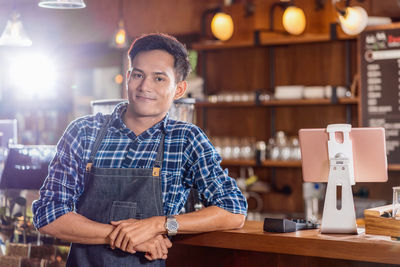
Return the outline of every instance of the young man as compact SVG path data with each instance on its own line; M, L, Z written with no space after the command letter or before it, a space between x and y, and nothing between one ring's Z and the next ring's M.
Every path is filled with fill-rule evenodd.
M57 152L49 167L49 174L40 192L40 198L33 203L34 224L41 232L72 242L67 265L76 266L163 266L171 244L166 235L170 235L239 228L244 224L247 207L246 200L235 183L220 167L221 158L203 132L196 126L185 122L169 120L168 111L174 100L183 96L187 88L186 78L190 71L187 52L183 45L174 38L164 34L149 34L136 39L129 50L130 66L127 77L128 103L118 104L110 117L101 114L79 118L70 124L57 146ZM192 213L180 214L188 196L191 187L195 187L201 195L205 208Z

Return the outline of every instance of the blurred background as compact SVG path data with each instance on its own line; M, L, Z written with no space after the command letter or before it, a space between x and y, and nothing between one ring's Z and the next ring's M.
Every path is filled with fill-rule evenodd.
M379 33L367 38L362 34L366 27L400 28L397 23L400 19L400 0L290 0L72 0L59 1L37 0L0 0L0 129L0 174L4 170L0 185L0 190L24 190L28 191L4 194L0 206L8 217L28 209L28 218L30 204L47 173L47 165L54 152L54 147L68 124L75 118L92 113L92 101L104 100L111 107L125 96L125 75L128 65L126 53L132 40L144 33L163 32L174 35L188 47L193 71L189 79L189 100L183 103L184 108L175 114L200 126L209 136L223 158L223 167L227 167L249 199L249 219L262 220L267 214L282 217L304 217L315 220L320 219L325 188L323 183L304 184L302 179L298 131L302 128L324 128L331 123L349 123L354 126L385 126L390 134L387 144L389 151L389 182L378 184L357 184L352 192L358 199L356 204L357 216L361 217L365 208L391 202L392 186L398 184L400 165L399 127L394 124L400 119L399 110L398 76L400 66L395 59L382 73L386 75L381 88L386 100L394 107L392 113L383 115L377 119L368 113L368 107L380 104L377 97L366 95L367 82L373 82L364 77L363 49L360 45L361 35L366 38L368 49L379 50L388 37ZM81 7L76 9L44 8L37 5L52 5L50 3ZM391 43L399 43L400 34L395 33Z

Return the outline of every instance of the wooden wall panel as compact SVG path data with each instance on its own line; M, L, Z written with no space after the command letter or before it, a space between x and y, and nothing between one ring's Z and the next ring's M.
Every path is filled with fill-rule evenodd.
M266 89L269 81L268 76L269 71L268 66L268 51L263 47L250 47L252 48L217 50L207 52L207 89L210 94L226 91L253 91L259 89Z
M269 135L269 128L270 121L269 110L261 107L259 108L222 108L208 109L207 114L207 133L212 136L221 136L244 137L252 137L256 140L265 140Z
M344 86L346 81L346 75L345 62L346 58L345 45L345 41L337 41L335 42L328 42L282 46L275 48L275 55L276 77L276 85L294 85L296 84L309 86L318 85L340 85ZM351 78L356 73L356 53L351 53ZM351 41L350 51L355 50L356 41Z

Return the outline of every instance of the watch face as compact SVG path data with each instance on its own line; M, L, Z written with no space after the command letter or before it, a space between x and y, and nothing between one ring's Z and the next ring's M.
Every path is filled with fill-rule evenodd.
M169 220L167 224L168 230L174 232L176 232L178 229L178 224L176 220Z
M171 216L169 217L168 217L165 225L167 232L167 233L169 236L176 235L179 227L179 224L176 219L172 216Z

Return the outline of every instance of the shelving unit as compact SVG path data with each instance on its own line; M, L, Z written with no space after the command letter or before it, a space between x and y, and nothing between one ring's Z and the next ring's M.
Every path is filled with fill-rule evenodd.
M224 92L240 93L247 92L257 93L264 92L274 95L275 85L291 85L300 84L308 86L322 85L345 86L350 87L352 78L356 71L356 43L355 38L339 34L334 41L328 34L307 34L296 36L259 32L257 45L253 40L246 40L230 42L211 41L194 44L193 48L200 52L202 70L201 74L205 81L205 94L214 95ZM272 99L264 101L232 102L197 102L196 106L198 122L209 136L232 136L240 138L249 136L265 141L274 136L278 129L295 136L300 128L322 128L331 123L352 123L354 127L358 126L357 114L360 101L357 95L351 98L297 99ZM262 196L264 202L265 212L302 212L303 206L301 167L301 161L282 161L266 160L259 163L255 160L223 160L222 165L234 173L238 173L242 167L254 167L258 177L270 184L273 191ZM291 194L284 190L288 185L291 189Z
M298 36L281 33L265 32L260 31L258 37L259 41L259 45L266 46L289 45L307 43L328 42L333 40L329 34L324 34L308 33ZM223 42L218 40L208 40L200 43L193 44L193 48L198 51L217 50L221 49L242 48L250 48L256 45L255 44L254 40L239 40ZM336 40L351 40L356 39L356 37L347 35L339 32Z
M338 103L333 103L331 99L323 98L325 99L295 99L277 100L273 100L263 101L259 103L253 102L197 102L196 105L197 108L201 108L205 107L210 108L215 108L236 107L243 107L266 106L290 106L313 105L329 105L344 104L342 105L351 104L359 104L359 98L338 98Z
M261 162L261 165L257 165L257 164L256 160L252 160L246 159L248 160L223 160L222 165L227 166L243 166L254 167L259 166L266 167L270 167L291 168L300 168L301 166L301 161L296 161L290 160L286 161L274 160L265 160Z

